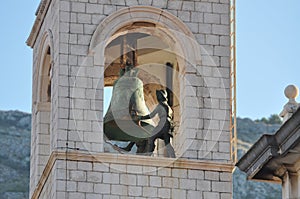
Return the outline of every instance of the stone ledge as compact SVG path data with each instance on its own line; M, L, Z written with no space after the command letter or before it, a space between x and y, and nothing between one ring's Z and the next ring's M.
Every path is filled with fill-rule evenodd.
M106 153L93 153L71 152L66 153L64 152L52 152L56 155L56 160L84 161L85 162L99 162L117 164L135 165L142 166L162 167L173 168L179 168L201 170L230 172L232 172L234 166L233 164L217 162L209 161L198 160L182 159L178 159L158 157L153 157L133 155L116 154Z
M97 163L101 162L111 164L116 164L135 165L142 166L161 167L179 169L188 169L209 171L226 172L232 172L234 168L234 165L230 163L226 163L209 161L198 160L182 159L178 159L157 157L153 157L133 155L114 154L108 153L91 153L76 151L69 152L57 151L53 151L47 163L37 186L31 198L35 199L39 198L44 186L45 185L54 165L57 160L79 161L86 162L92 162Z

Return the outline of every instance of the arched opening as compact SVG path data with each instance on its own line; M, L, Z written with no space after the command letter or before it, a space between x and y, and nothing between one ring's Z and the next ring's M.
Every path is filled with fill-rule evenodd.
M163 10L149 6L133 6L133 7L121 9L104 19L98 26L93 35L89 48L89 55L93 57L94 67L105 74L99 77L100 83L100 89L111 86L118 77L119 69L127 58L135 67L140 69L138 74L148 73L149 70L151 75L141 75L147 77L143 82L145 92L150 91L162 86L170 88L169 96L176 95L169 99L175 112L175 119L177 122L177 128L173 140L174 146L177 156L189 156L187 152L188 148L195 138L194 128L201 128L202 121L194 115L188 113L188 102L195 102L192 107L199 111L201 105L195 91L190 84L190 79L199 75L196 68L201 65L201 56L200 47L188 27L175 16ZM156 103L153 90L151 94L144 94L145 98L150 110ZM163 72L158 72L157 68L171 68L168 66L172 66L171 72L167 75ZM165 58L169 56L162 56L161 52L170 53L171 61ZM155 54L159 57L164 57L161 61L157 58L152 58ZM169 81L161 81L161 76L169 77L164 79ZM103 96L99 96L99 100L104 102ZM157 44L160 47L154 47L155 51L152 46ZM106 150L104 143L104 152ZM146 88L148 84L150 88ZM193 124L193 127L188 125ZM100 123L101 125L106 122ZM172 101L176 97L177 99Z
M104 56L105 56L104 75L104 93L111 91L112 93L112 87L126 69L126 64L131 63L134 68L137 69L137 77L143 82L143 97L146 107L150 112L154 110L158 103L156 96L156 90L162 89L167 91L168 95L168 103L174 112L174 122L178 125L173 134L176 135L178 127L180 123L179 110L179 97L180 93L179 88L179 67L176 53L169 44L172 40L166 35L164 36L161 32L156 29L156 24L144 22L139 22L126 27L124 27L113 35L111 41L106 45ZM156 140L156 148L154 154L157 156L166 156L165 148L163 140ZM109 105L110 100L107 95L104 98L104 106ZM159 119L157 116L153 118L154 126L158 125ZM129 143L119 142L113 142L123 147ZM126 95L126 91L117 94L122 96ZM124 105L126 104L118 104L121 110ZM134 147L132 151L136 151Z
M50 46L47 46L42 56L42 61L40 66L39 83L39 99L37 105L36 117L38 118L37 130L38 134L37 143L38 141L38 163L39 173L42 173L50 155L50 142L51 120L51 94L52 64L51 51Z
M50 103L51 101L51 82L52 76L51 57L51 50L49 46L48 46L44 55L44 58L42 66L42 70L40 78L40 85L41 83L40 90L39 94L40 96L39 103Z
M36 93L33 110L33 124L32 149L32 164L31 169L36 170L31 172L37 176L32 176L36 183L37 183L44 170L49 158L51 151L51 146L50 142L51 138L51 112L52 90L52 78L53 74L52 63L52 52L49 34L46 33L43 38L40 48L38 61L36 66L37 68L37 75L34 80L35 82L34 86L35 86Z

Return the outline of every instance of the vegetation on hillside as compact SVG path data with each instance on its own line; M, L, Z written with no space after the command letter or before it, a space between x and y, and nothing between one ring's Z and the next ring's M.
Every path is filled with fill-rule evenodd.
M255 122L262 122L266 124L282 124L282 120L277 114L273 114L271 115L267 118L264 117L260 119L256 119Z
M31 119L31 115L29 114L17 111L0 111L0 199L23 199L28 198L29 186L29 175L30 147L30 139Z

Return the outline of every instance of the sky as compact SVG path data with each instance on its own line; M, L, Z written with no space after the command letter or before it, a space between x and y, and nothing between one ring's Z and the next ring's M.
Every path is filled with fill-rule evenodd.
M242 117L248 117L254 119L265 117L281 112L282 108L287 101L283 93L285 87L290 84L300 85L300 0L236 0L237 25L237 116ZM18 110L26 112L31 112L32 78L32 50L24 43L28 37L35 19L35 12L39 4L40 0L21 0L17 3L14 1L2 1L0 9L1 34L0 41L1 44L0 49L1 71L0 76L0 110Z

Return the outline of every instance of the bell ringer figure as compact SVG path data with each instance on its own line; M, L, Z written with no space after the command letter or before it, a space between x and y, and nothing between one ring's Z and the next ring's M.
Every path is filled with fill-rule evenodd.
M142 120L154 118L153 117L158 114L159 118L159 122L157 126L153 129L152 136L149 138L148 143L148 152L152 153L153 152L155 148L155 144L154 143L157 138L163 139L167 150L167 153L168 157L175 158L175 152L170 142L170 138L174 136L172 135L173 129L173 112L172 108L168 105L167 97L167 93L166 90L156 90L156 96L159 103L153 111L148 115L142 116L138 116L138 119Z

